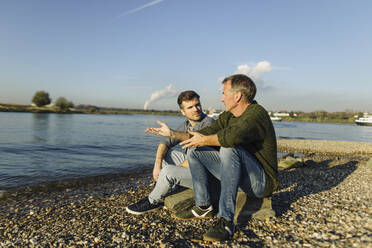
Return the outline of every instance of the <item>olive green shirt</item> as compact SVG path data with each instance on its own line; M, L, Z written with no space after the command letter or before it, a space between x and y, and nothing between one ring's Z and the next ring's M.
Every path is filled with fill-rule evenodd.
M199 132L204 135L210 135L217 134L220 143L222 147L232 147L241 146L256 158L262 166L266 175L266 184L264 196L270 195L278 186L278 181L277 176L278 172L277 155L277 145L274 127L270 118L266 110L254 101L245 111L241 116L235 117L229 112L225 112L221 114L215 123L208 127L203 128Z

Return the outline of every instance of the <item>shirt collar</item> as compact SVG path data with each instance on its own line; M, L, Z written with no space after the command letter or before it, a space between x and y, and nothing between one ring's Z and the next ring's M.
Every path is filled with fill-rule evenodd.
M191 129L190 128L193 130L198 127L206 116L202 111L202 115L200 120L196 122L198 123L195 124L195 126L192 126L189 120L187 118L186 123L187 129Z

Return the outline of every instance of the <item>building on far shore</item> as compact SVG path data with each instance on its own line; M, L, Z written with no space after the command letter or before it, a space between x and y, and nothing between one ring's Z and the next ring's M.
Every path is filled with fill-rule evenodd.
M358 113L358 115L354 115L354 118L361 118L359 117L365 118L372 117L372 116L371 114L370 116L368 112L364 112L362 116L361 117Z
M286 112L270 112L272 111L268 112L268 113L270 116L279 117L289 117L291 116L290 113ZM295 117L298 115L295 113L293 113L293 116Z
M55 106L55 104L53 103L50 103L50 104L42 106L45 107L51 108ZM34 103L31 103L32 108L33 107L37 107L38 106Z
M273 115L277 117L288 117L291 115L287 112L275 112Z

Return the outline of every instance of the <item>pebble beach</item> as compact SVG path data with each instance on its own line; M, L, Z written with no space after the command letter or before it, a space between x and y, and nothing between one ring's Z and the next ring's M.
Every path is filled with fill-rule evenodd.
M55 187L37 187L3 193L0 202L0 247L372 247L372 197L370 183L372 176L372 143L310 140L278 140L278 151L283 152L303 153L305 156L302 165L279 170L280 187L272 195L272 204L277 216L263 221L252 220L238 227L233 239L222 242L209 243L201 240L202 235L215 220L202 220L180 221L172 218L169 211L165 209L139 216L130 215L125 211L125 207L148 195L153 186L151 169L134 174L109 176L87 180L83 183L73 182L59 184Z

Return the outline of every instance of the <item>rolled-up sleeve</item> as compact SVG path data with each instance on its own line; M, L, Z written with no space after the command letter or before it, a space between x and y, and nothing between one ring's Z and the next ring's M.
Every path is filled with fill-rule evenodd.
M224 124L225 125L223 120L225 120L225 117L221 118L219 118L214 122L210 126L202 128L202 129L198 132L204 135L211 135L215 134L222 129L223 129ZM225 115L225 113L222 114Z

